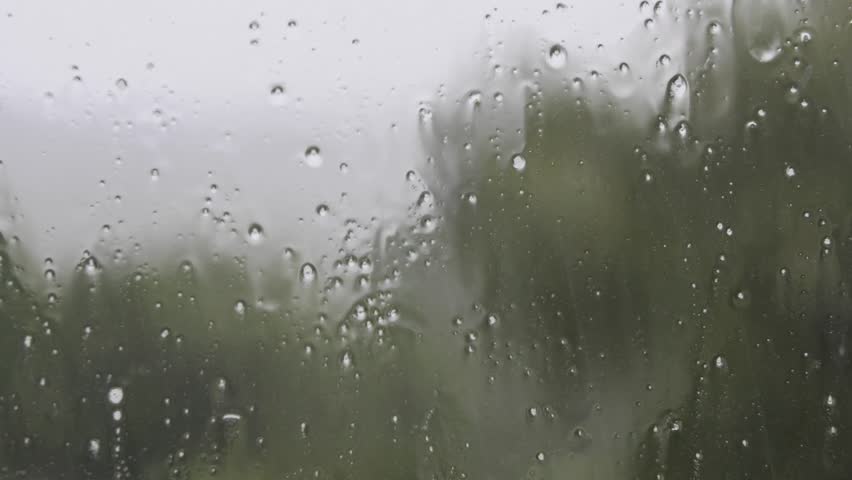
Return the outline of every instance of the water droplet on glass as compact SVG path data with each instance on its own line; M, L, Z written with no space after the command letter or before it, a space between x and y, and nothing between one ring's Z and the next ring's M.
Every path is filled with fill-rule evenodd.
M245 314L246 310L246 304L243 300L238 300L234 305L234 310L237 315L241 316Z
M310 263L304 263L300 268L299 273L299 277L300 281L304 284L311 284L316 280L317 274L316 268Z
M96 458L99 456L100 450L100 446L101 444L99 439L90 439L88 443L88 450L91 457Z
M783 2L775 0L739 0L734 3L733 14L737 27L735 31L742 31L750 56L760 63L767 63L776 59L781 52L782 34L784 23L782 8L784 8Z
M118 78L115 83L116 87L120 90L123 90L127 88L128 84L128 82L123 78Z
M789 178L791 178L795 176L796 174L795 168L791 166L787 166L785 169L785 176Z
M320 204L320 205L316 207L316 212L320 217L324 217L328 215L329 211L329 207L328 206L324 204Z
M732 305L736 308L745 308L749 306L751 299L750 295L747 291L743 290L737 290L732 296Z
M160 173L158 169L155 168L150 170L150 177L152 181L155 181L159 179Z
M679 99L683 97L686 93L688 85L687 81L684 76L680 74L677 74L671 78L669 82L667 91L669 98L675 99Z
M553 45L548 52L547 62L550 67L557 69L562 68L565 64L567 59L567 55L564 49L561 45Z
M343 352L341 356L341 365L344 369L348 369L352 366L353 362L352 354L348 350Z
M526 166L526 160L521 154L517 154L512 157L512 167L519 172L524 170Z
M108 392L108 399L111 404L116 405L121 404L123 400L124 396L124 390L120 387L112 387Z
M254 244L258 244L262 241L264 233L262 226L256 223L254 223L249 226L248 233L248 237L250 242Z
M718 22L714 21L711 21L708 27L708 32L712 35L718 35L721 31L721 26Z
M280 84L275 84L270 88L271 103L274 105L279 106L284 104L286 99L285 90L284 86Z
M316 146L311 146L306 149L304 156L306 165L312 168L318 168L323 164L323 160L320 154L320 149Z

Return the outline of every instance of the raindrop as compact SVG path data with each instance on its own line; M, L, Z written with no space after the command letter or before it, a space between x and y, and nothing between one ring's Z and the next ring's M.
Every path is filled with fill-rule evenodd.
M249 226L248 233L248 237L250 242L254 244L260 243L263 239L264 233L262 226L256 223L254 223Z
M353 360L351 352L347 351L344 351L341 357L341 365L344 369L348 369L349 368L353 365Z
M687 90L688 85L687 81L684 76L680 74L676 74L669 82L667 91L669 98L676 99L682 98L685 94Z
M120 387L112 387L108 392L108 399L110 403L114 405L118 405L122 403L124 396L124 390Z
M305 263L300 267L299 274L299 278L302 283L307 285L312 283L316 280L317 274L316 268L310 263Z
M320 204L320 205L316 207L316 212L320 217L324 217L328 215L329 213L329 208L328 206L324 204Z
M737 290L732 296L732 305L736 308L747 308L750 304L751 298L749 292L742 290Z
M709 23L708 31L709 33L714 36L719 34L721 30L721 26L718 22L714 21L713 21Z
M245 314L246 310L246 303L242 300L238 300L234 305L234 310L236 314L241 316Z
M787 166L785 169L785 173L786 177L791 178L795 176L796 174L795 168L791 166Z
M127 88L128 84L128 82L123 78L118 78L115 83L115 84L118 89L123 90Z
M320 154L320 149L316 146L311 146L306 149L304 156L306 165L312 168L318 168L323 164L323 160Z
M512 157L512 167L519 172L524 170L526 166L526 160L521 154L517 154Z
M100 451L100 439L90 439L88 443L88 450L90 454L93 458L98 458Z
M280 84L276 84L271 87L270 92L271 104L279 106L284 104L286 99L285 90L284 86Z
M549 50L547 60L548 65L555 69L562 68L565 64L567 55L564 49L561 45L553 45Z
M749 53L755 60L761 63L767 63L776 59L781 52L782 32L784 27L783 8L783 2L775 0L739 0L734 3L733 15L743 33Z

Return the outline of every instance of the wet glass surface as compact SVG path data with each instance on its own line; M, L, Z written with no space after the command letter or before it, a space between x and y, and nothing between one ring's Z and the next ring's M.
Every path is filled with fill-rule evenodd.
M594 2L433 2L417 4L320 2L215 4L159 2L5 3L0 9L0 210L0 478L55 479L628 479L851 478L852 370L849 357L852 275L852 3L781 0Z

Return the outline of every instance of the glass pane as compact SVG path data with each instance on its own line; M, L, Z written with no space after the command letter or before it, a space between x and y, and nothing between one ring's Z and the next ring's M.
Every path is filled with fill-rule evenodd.
M597 479L852 478L852 367L849 356L852 276L852 40L852 6L847 1L753 0L590 2L232 2L14 2L0 9L0 216L0 478L173 479Z

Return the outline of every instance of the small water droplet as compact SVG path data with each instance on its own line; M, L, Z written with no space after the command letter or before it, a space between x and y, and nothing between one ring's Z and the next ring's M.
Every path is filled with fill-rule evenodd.
M791 178L795 176L796 174L795 168L791 166L787 166L785 169L785 173L786 177Z
M88 450L91 457L95 459L99 457L101 443L99 439L90 439L88 443Z
M263 240L264 232L262 226L256 223L249 225L248 234L249 241L253 244L259 244Z
M714 21L711 21L708 27L708 32L712 35L718 35L721 31L721 26L718 22Z
M750 304L751 298L749 293L745 290L737 290L732 296L732 305L736 308L747 308Z
M242 300L238 300L234 305L234 310L237 315L242 316L245 314L246 310L246 303Z
M341 366L345 369L346 369L350 368L353 364L353 358L351 352L347 351L344 351L341 357Z
M256 30L260 28L260 25L258 21L254 20L252 20L249 24L249 29L252 30Z
M127 80L123 78L118 78L115 83L116 87L120 90L123 90L127 88L128 84Z
M306 149L304 156L306 165L312 168L318 168L323 164L323 160L321 156L319 147L315 146L311 146Z
M111 387L108 392L108 399L111 404L116 405L121 404L124 398L124 390L120 387Z
M327 216L329 213L329 208L326 204L321 204L316 207L316 212L318 216L323 217Z
M564 49L561 45L554 45L548 50L548 55L547 62L550 67L557 69L562 68L565 64L567 59L567 55Z
M512 157L512 166L515 170L520 172L524 170L526 166L526 160L521 154L517 154Z
M299 278L302 283L307 285L312 283L316 280L317 274L316 268L310 263L305 263L300 267L299 274Z
M159 179L160 173L158 169L155 168L150 170L150 177L152 181L156 181Z

